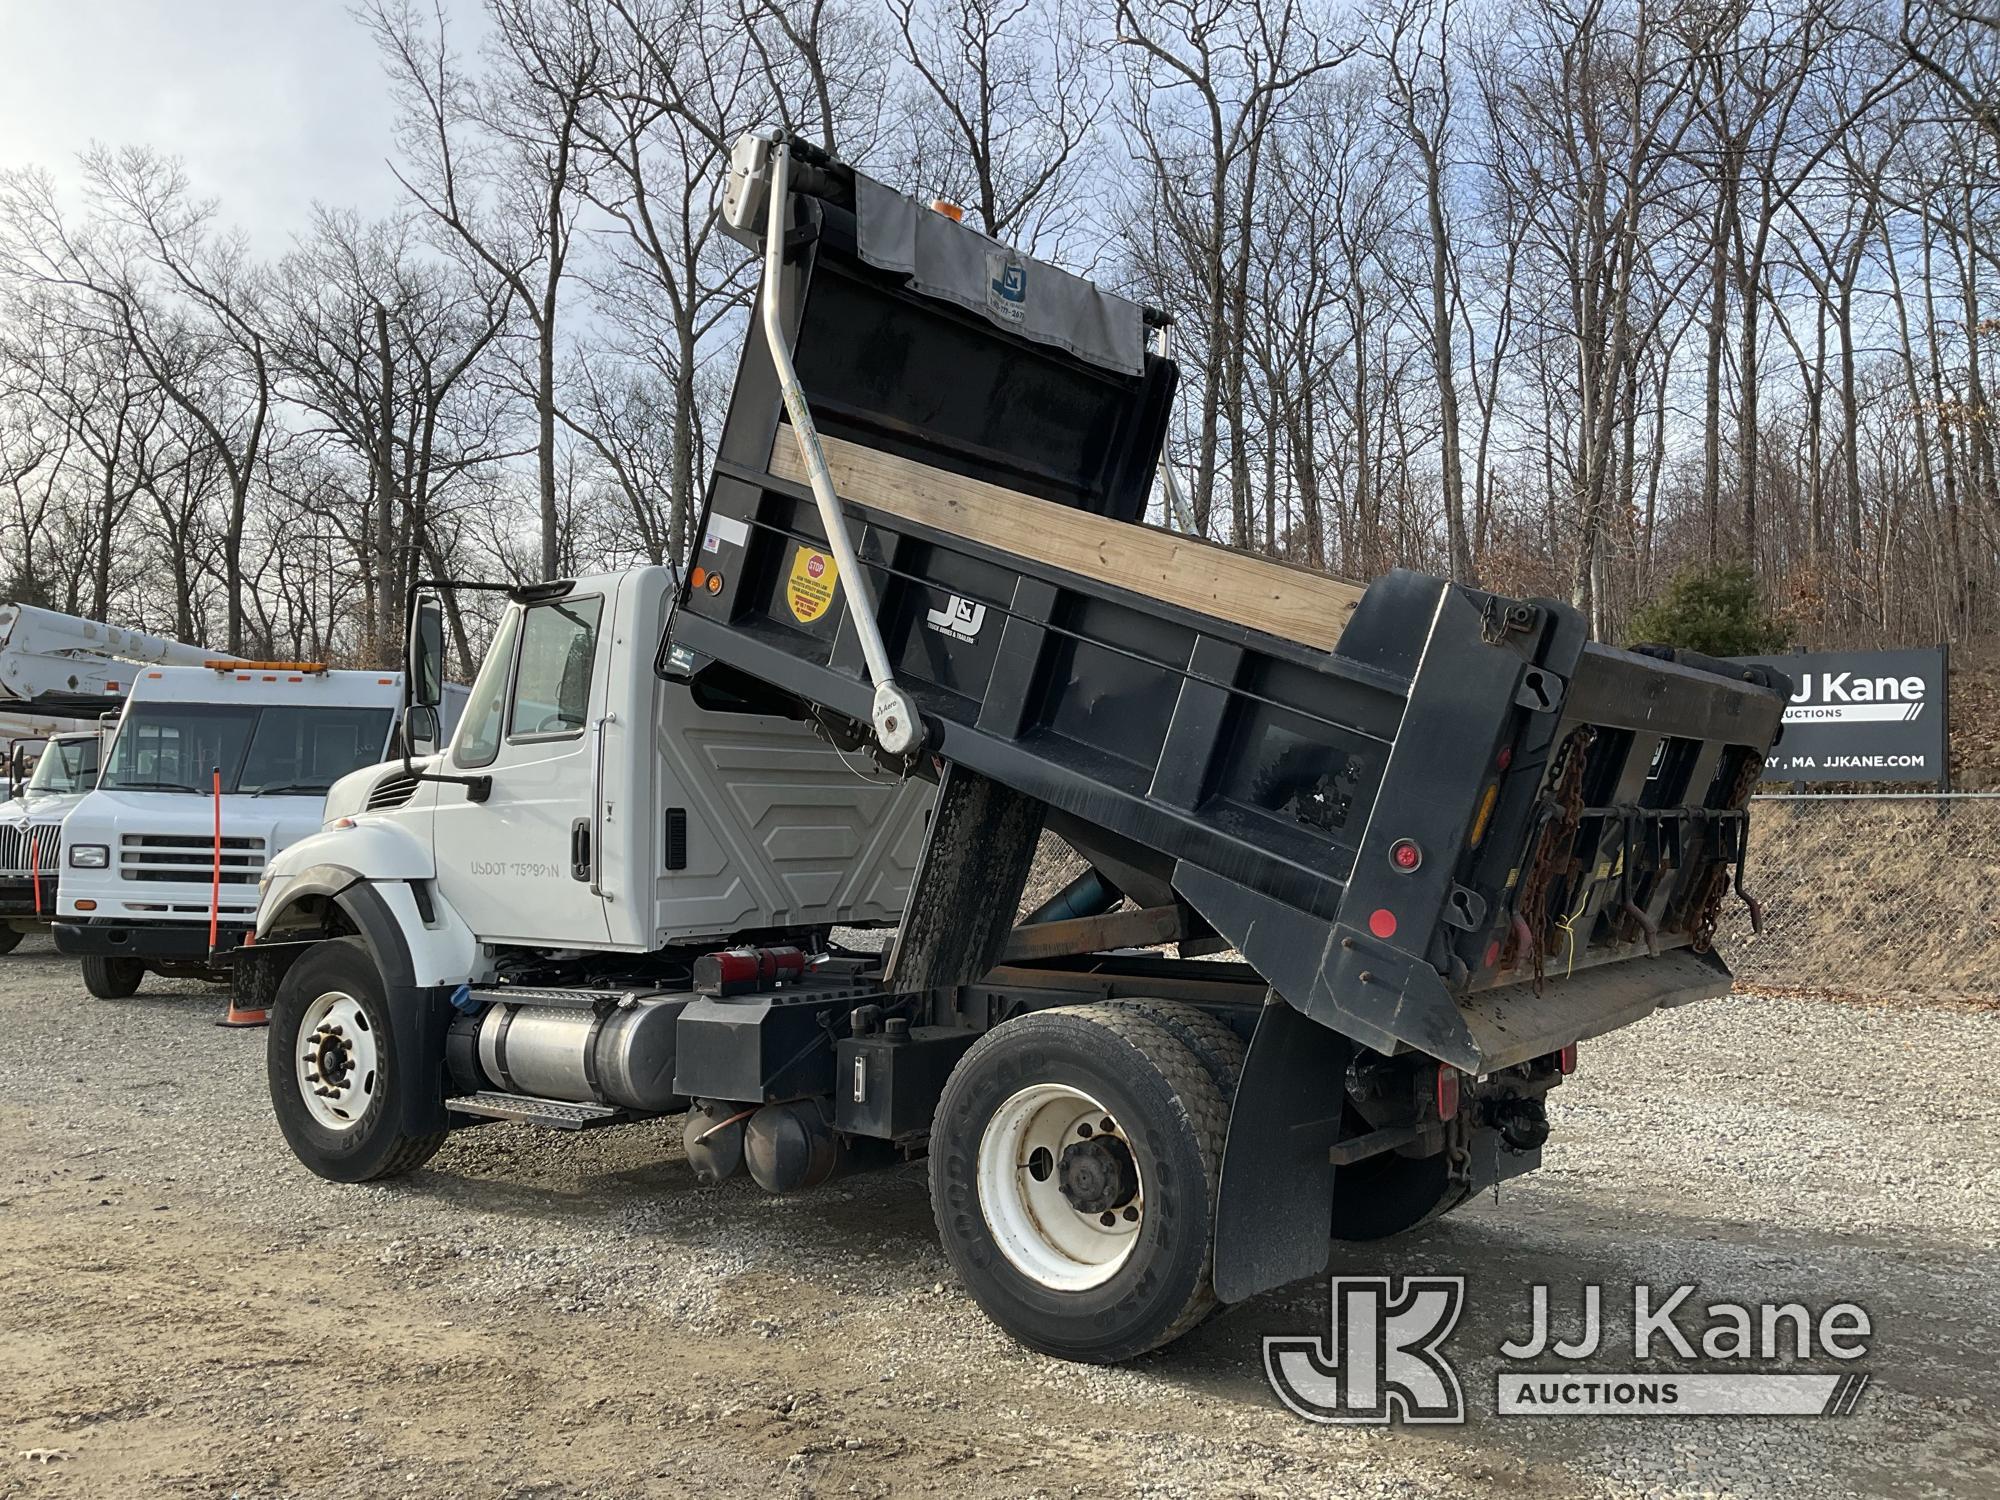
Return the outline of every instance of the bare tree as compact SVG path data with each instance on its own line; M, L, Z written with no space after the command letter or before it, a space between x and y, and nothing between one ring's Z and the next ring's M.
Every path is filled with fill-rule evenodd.
M493 33L481 74L470 74L453 48L441 3L424 15L408 0L369 0L363 14L381 49L397 104L398 177L407 192L465 259L507 288L527 328L525 357L519 361L521 388L534 413L540 548L545 573L554 577L560 544L557 434L564 284L586 188L582 119L598 89L604 47L593 9L561 0L486 0Z
M984 232L1033 251L1058 249L1086 223L1091 172L1096 163L1088 153L1108 91L1104 48L1074 0L886 0L898 30L903 60L910 68L907 181L968 207Z

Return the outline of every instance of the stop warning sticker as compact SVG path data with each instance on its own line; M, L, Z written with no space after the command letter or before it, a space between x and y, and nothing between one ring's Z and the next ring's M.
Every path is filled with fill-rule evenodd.
M801 546L795 549L785 594L791 611L801 623L812 623L824 615L830 606L838 576L836 560L828 554Z

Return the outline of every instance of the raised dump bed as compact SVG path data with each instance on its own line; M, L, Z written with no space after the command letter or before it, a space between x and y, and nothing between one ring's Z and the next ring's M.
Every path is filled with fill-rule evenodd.
M1727 969L1707 951L1716 911L1742 859L1745 800L1781 721L1783 685L1768 672L1591 644L1579 614L1552 600L1514 600L1399 570L1365 587L1140 524L1174 369L1141 349L1145 310L1065 278L1050 294L1099 337L1060 344L948 280L951 267L978 266L996 295L1014 264L1030 298L1053 273L935 214L921 218L916 270L878 253L885 191L828 163L795 195L783 304L798 373L875 602L889 662L923 716L922 766L972 772L1038 804L1141 905L1184 902L1191 939L1211 928L1302 1013L1384 1053L1411 1048L1480 1075L1727 985ZM874 695L859 635L765 344L751 331L702 522L700 561L671 630L682 660L712 658L865 727Z

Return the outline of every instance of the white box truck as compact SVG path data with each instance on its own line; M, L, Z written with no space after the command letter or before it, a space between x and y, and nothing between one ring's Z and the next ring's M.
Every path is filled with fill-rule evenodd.
M329 670L314 663L221 661L211 666L160 666L136 672L97 786L67 816L54 934L59 951L81 958L86 988L100 999L134 994L147 971L182 977L223 977L210 946L228 949L250 931L260 876L272 855L320 828L324 794L340 777L391 755L402 694L400 674L386 670Z

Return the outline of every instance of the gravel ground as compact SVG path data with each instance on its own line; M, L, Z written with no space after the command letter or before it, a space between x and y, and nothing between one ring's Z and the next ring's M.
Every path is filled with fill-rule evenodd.
M1282 1410L1261 1376L1261 1337L1325 1329L1326 1288L1308 1282L1227 1312L1169 1350L1119 1370L1067 1367L1012 1346L953 1283L931 1228L920 1165L841 1180L812 1196L771 1200L744 1183L700 1190L684 1166L675 1122L561 1138L506 1124L458 1134L427 1170L395 1185L341 1189L308 1176L282 1148L263 1096L263 1033L216 1030L219 991L156 981L130 1002L94 1002L41 938L0 964L0 1495L472 1496L1071 1495L1991 1496L2000 1492L2000 1429L1990 1378L2000 1334L2000 1139L1989 1088L2000 1014L1762 999L1718 1001L1585 1046L1581 1072L1556 1094L1556 1134L1542 1172L1400 1241L1335 1250L1339 1272L1466 1274L1468 1307L1450 1345L1472 1413L1464 1427L1368 1429L1309 1426ZM1860 1302L1873 1316L1872 1383L1854 1416L1834 1419L1498 1418L1491 1414L1500 1342L1524 1331L1528 1285L1545 1283L1565 1328L1587 1281L1606 1286L1609 1369L1631 1368L1629 1301L1634 1280L1735 1301Z

